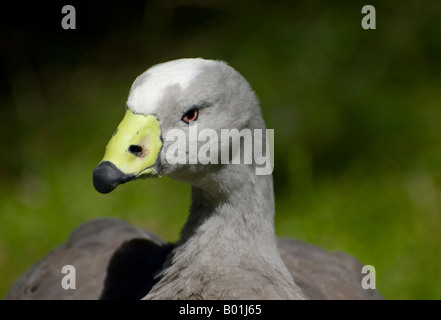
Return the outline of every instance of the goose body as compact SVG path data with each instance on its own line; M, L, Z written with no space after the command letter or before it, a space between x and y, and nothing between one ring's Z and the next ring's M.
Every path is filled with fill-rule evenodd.
M187 221L176 244L167 244L155 235L114 219L100 219L85 223L72 233L67 242L55 249L23 275L9 291L7 298L12 299L281 299L362 299L381 298L375 290L364 290L361 286L362 266L356 259L342 253L330 253L320 248L290 239L277 239L274 232L274 205L273 182L271 174L256 174L263 163L254 160L250 163L226 164L219 159L224 151L230 151L229 160L234 156L234 148L214 140L205 144L215 155L208 164L190 160L205 145L203 141L191 141L190 132L196 123L198 130L209 129L221 135L221 130L266 130L258 100L248 83L238 72L223 62L197 58L176 60L154 66L136 79L129 93L126 115L108 145L102 162L95 168L93 176L95 188L102 193L110 192L118 185L140 177L165 175L189 183L192 189L192 201ZM68 264L76 267L77 285L75 290L64 290L61 286L61 267ZM188 142L196 144L195 149L183 148L186 162L170 162L170 152ZM189 139L182 142L166 138L174 130L180 130ZM268 150L266 137L261 135L262 150Z

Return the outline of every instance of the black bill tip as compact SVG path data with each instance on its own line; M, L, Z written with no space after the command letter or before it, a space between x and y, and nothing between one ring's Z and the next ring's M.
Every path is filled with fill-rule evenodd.
M96 166L93 171L93 184L96 190L101 193L105 194L110 192L115 189L118 185L134 179L137 176L133 175L125 174L118 169L114 164L108 161L103 161Z

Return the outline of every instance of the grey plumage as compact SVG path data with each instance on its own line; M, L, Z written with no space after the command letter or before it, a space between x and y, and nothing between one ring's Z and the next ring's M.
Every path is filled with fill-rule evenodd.
M108 218L103 218L86 222L72 232L67 241L54 249L44 258L26 272L16 281L7 294L6 299L98 299L103 291L108 265L114 252L125 242L134 239L145 239L162 246L166 244L160 238L149 232L134 227L120 220ZM76 270L76 290L64 290L60 284L65 274L61 273L63 265L73 265Z
M111 292L126 284L123 277L116 283L111 279L120 257L130 259L143 252L152 258L140 263L140 277L153 280L146 283L146 299L360 299L380 297L375 290L365 291L361 286L361 264L350 256L339 253L329 253L317 247L292 240L276 238L274 232L274 200L272 175L255 175L256 163L235 165L215 164L169 164L165 156L171 143L165 139L156 166L159 173L192 185L192 203L189 216L177 245L169 247L155 235L138 229L117 220L105 219L89 222L74 231L67 243L58 247L21 277L11 289L7 298L21 299L97 299L106 291L103 297L118 297ZM181 120L182 113L194 104L200 106L201 115L197 122L199 131L205 128L215 129L219 134L221 129L266 129L257 98L246 80L236 71L225 63L198 59L189 59L165 64L145 73L136 80L129 96L128 107L139 113L154 113L160 124L163 137L172 129L179 128L188 133L188 127ZM65 264L75 265L77 270L77 289L65 291L61 288L61 267ZM160 87L164 77L162 73L182 72L182 67L189 68L192 78L182 78ZM148 85L162 91L147 99L143 95ZM141 242L136 244L133 239L144 239L145 249ZM149 101L155 101L154 105L144 106Z
M24 274L20 278L9 291L6 299L99 299L102 295L107 275L106 270L114 252L124 244L133 239L145 239L161 246L166 244L153 234L134 227L121 220L105 218L90 221L80 226L72 233L67 242L54 249L41 261L37 263ZM341 252L329 252L319 247L292 239L281 238L277 240L278 249L282 258L296 282L308 299L382 299L376 290L365 290L361 288L361 263L354 258ZM61 286L62 279L65 275L59 272L64 264L73 264L77 271L77 290L64 290ZM127 298L127 296L116 295L120 298ZM135 283L143 279L135 278Z

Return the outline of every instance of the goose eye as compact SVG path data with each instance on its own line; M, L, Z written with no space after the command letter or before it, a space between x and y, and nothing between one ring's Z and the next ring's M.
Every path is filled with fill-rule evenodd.
M199 111L198 108L193 108L189 110L183 115L182 120L183 121L188 124L189 123L197 120Z

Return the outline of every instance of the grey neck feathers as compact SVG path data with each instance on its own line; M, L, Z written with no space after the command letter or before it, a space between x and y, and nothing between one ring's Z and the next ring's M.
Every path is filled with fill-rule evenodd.
M263 246L274 246L274 205L273 184L271 176L255 176L253 165L227 165L212 173L205 179L200 179L198 185L192 185L192 204L190 210L190 215L182 232L179 244L184 245L195 237L206 240L220 242L228 250L237 241L246 248L251 243L259 243Z
M221 166L202 177L197 177L192 185L192 203L189 217L181 233L181 237L164 270L160 275L161 279L146 298L159 299L215 299L220 298L233 299L238 298L261 299L299 299L303 297L279 255L274 232L274 201L272 176L255 176L254 165L228 165Z

